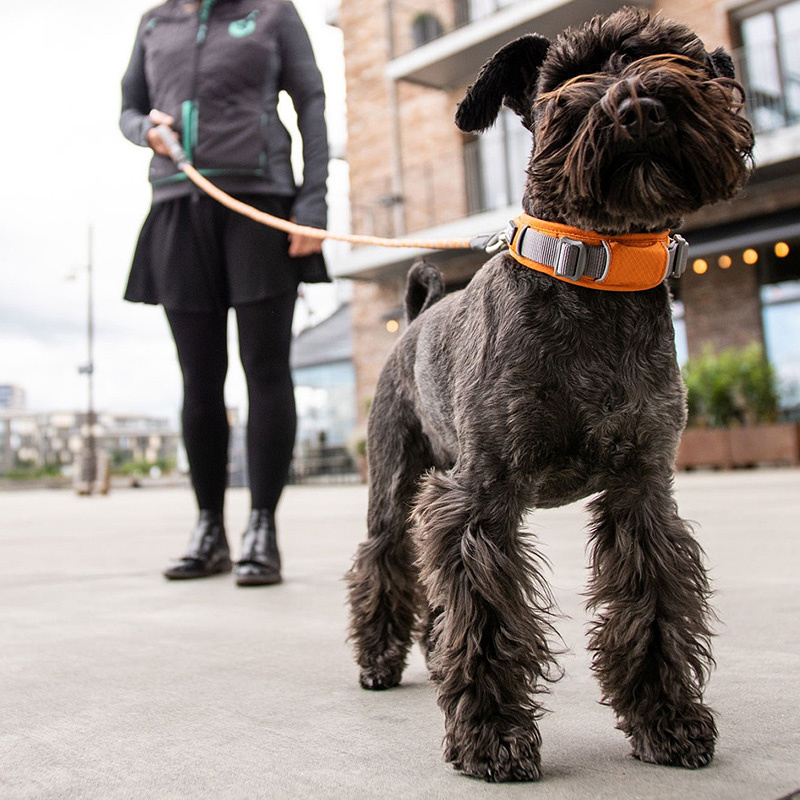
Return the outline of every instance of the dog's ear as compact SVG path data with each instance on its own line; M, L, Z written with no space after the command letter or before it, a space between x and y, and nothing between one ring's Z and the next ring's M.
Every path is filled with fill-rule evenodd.
M731 56L727 53L723 47L719 47L712 52L708 54L709 60L714 73L717 77L734 78L735 76L734 64Z
M458 128L464 132L482 132L493 124L503 103L521 117L528 128L532 126L532 111L539 69L545 58L550 44L549 40L537 34L530 34L519 38L506 45L484 64L474 84L469 87L465 96L458 106L455 120Z

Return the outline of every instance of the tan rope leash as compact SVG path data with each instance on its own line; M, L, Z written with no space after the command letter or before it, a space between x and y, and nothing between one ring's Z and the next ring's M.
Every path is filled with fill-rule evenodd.
M190 162L186 154L168 126L160 125L156 129L160 137L170 150L170 155L174 163L193 183L218 202L230 209L257 222L288 233L302 235L321 240L329 239L357 244L396 248L453 249L487 249L486 245L491 236L482 236L473 238L433 240L429 239L396 239L364 235L334 233L327 230L297 224L264 212L236 199L220 189L197 170Z
M194 184L223 205L255 221L288 233L302 235L321 240L328 239L358 244L398 248L457 249L471 249L470 239L419 240L386 238L366 235L340 234L326 230L297 224L266 213L232 197L220 189L200 173L187 161L180 168Z

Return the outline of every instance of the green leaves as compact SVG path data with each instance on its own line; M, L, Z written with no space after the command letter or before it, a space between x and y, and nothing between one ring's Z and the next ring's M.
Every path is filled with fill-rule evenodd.
M755 424L775 421L778 411L778 381L774 370L764 356L760 345L754 343L743 348L730 348L715 354L708 346L702 355L689 361L683 368L683 375L688 392L689 425L695 427L722 427L740 424Z

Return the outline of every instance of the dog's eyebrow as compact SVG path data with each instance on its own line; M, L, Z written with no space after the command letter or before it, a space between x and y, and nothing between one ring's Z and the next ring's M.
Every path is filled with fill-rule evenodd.
M707 67L706 63L699 61L688 56L676 53L659 53L639 58L627 65L625 69L629 69L635 65L669 62L677 62L682 63L688 66L697 67Z
M598 76L603 76L604 73L597 72L595 73L587 73L575 76L551 91L543 93L536 98L535 106L553 99L557 101L561 98L562 93L577 84L597 80Z
M665 63L672 64L678 68L688 69L707 68L708 65L687 56L676 53L659 53L637 59L626 66L622 73L622 77L638 68L645 67L663 67ZM619 78L600 71L590 73L586 73L572 77L552 91L543 93L536 98L535 105L555 100L559 101L563 92L578 84L590 81L598 81L598 78L604 78L608 81L616 82Z

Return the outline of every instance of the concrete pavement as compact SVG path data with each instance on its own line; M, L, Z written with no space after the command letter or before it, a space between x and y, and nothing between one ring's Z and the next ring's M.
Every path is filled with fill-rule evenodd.
M553 566L552 581L564 618L558 626L570 650L562 659L567 675L553 690L542 726L545 778L540 784L490 785L458 776L441 758L442 720L416 648L401 688L372 694L358 688L356 668L344 639L347 617L342 576L363 533L367 491L361 486L288 488L278 514L287 581L276 588L236 589L230 576L173 584L159 576L165 561L182 551L194 515L191 494L185 489L116 490L109 497L79 498L67 491L0 492L0 799L148 798L348 798L545 798L549 800L777 800L800 786L800 470L680 474L677 493L683 516L697 521L717 592L715 604L721 619L715 650L718 664L706 697L717 710L720 735L717 758L709 768L694 772L643 765L629 757L627 743L599 698L584 649L585 517L582 504L534 514L528 522ZM246 491L230 491L226 522L235 542L248 512Z

